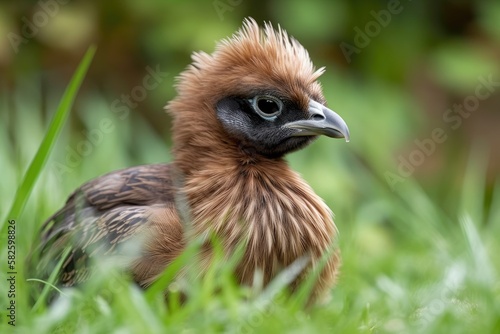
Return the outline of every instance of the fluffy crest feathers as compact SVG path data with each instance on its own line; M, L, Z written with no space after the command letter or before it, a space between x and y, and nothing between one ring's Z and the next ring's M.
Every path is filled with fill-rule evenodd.
M306 81L313 82L324 72L324 67L316 71L309 57L307 50L296 40L292 37L288 36L287 32L278 25L278 30L274 29L271 23L267 22L262 30L253 18L246 18L243 23L243 27L229 39L222 40L218 45L217 52L224 53L234 53L244 59L250 57L255 59L258 55L261 62L263 58L268 58L269 62L273 62L278 68L276 72L289 73L294 73Z
M246 95L258 89L268 89L279 90L283 95L291 98L306 106L311 96L320 102L325 101L320 86L316 81L323 72L325 68L315 69L309 57L307 50L297 41L291 37L280 27L276 31L269 22L261 29L252 17L244 20L242 28L231 37L218 42L215 50L211 55L200 51L192 55L193 63L179 76L177 86L178 98L182 99L185 95L196 96L200 100L211 104L225 95ZM173 110L172 103L168 109Z

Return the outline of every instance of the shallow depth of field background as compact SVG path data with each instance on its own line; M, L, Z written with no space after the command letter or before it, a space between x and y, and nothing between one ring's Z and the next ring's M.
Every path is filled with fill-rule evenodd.
M147 332L164 332L170 330L251 331L417 332L500 332L500 268L498 238L500 231L500 189L497 176L500 171L500 9L499 1L375 1L285 0L261 1L235 0L205 1L72 1L43 0L0 2L0 214L4 220L23 174L41 142L59 100L81 58L90 45L97 44L97 52L69 118L22 216L17 218L18 303L17 330L51 332L61 323L78 323L80 331L133 333L138 328ZM334 211L343 259L342 275L328 305L308 312L288 310L286 302L277 301L270 310L258 310L262 321L241 320L248 314L241 306L253 308L245 299L230 307L214 296L182 313L157 311L132 288L129 299L81 297L86 302L65 308L30 311L26 278L22 266L41 223L63 203L72 190L85 181L112 170L139 164L171 161L170 118L162 108L174 95L175 78L190 62L191 51L213 51L216 41L235 33L246 16L280 25L307 48L316 67L326 66L326 73L320 78L329 106L345 119L351 131L351 142L321 138L309 147L288 157L293 168L297 169ZM0 260L1 330L14 330L6 324L4 297L6 251L3 246ZM80 308L97 310L90 318ZM235 317L230 308L239 309Z

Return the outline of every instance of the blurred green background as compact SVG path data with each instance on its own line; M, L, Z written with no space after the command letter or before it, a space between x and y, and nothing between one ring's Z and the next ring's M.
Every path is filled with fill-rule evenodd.
M451 128L456 123L442 119L454 104L462 104L467 96L474 95L482 77L500 82L500 4L496 1L371 1L237 1L66 1L48 0L4 2L0 6L0 61L2 97L2 119L9 124L6 139L23 160L32 155L19 152L25 144L14 140L12 133L19 124L37 120L45 123L53 110L52 100L60 95L83 53L91 43L97 44L98 51L68 127L74 135L72 148L87 137L80 130L91 129L100 118L117 116L110 112L113 102L142 84L148 67L166 72L159 85L130 108L130 116L115 124L117 132L141 119L134 138L124 139L132 157L161 161L168 159L168 151L158 156L141 151L137 143L155 135L169 144L169 119L161 109L174 95L175 76L190 62L189 54L197 50L212 51L216 41L232 34L241 24L244 17L251 16L261 23L265 20L284 27L308 49L316 66L326 66L327 72L321 79L329 105L347 120L352 132L352 144L330 143L332 151L345 149L356 152L359 159L376 160L378 171L397 187L403 183L384 172L399 174L400 159L409 161L412 151L420 149L414 142L431 138L433 129L442 128L447 138L422 159L415 152L412 174L444 208L450 208L454 192L460 187L469 153L474 146L487 159L488 183L492 184L500 168L500 136L497 130L500 123L500 95L497 83L489 97L479 103L457 128ZM19 116L21 104L31 104L30 115ZM103 145L120 145L110 135L103 139ZM101 149L99 145L84 158L93 160ZM78 176L72 167L65 175ZM125 164L110 161L111 167ZM31 141L38 140L34 131Z
M326 73L320 78L329 106L343 117L351 129L351 143L322 138L309 147L288 157L293 168L297 169L335 212L345 264L336 293L338 302L330 308L338 315L348 308L365 312L367 302L381 307L363 318L364 329L374 326L395 332L407 329L397 321L431 313L435 322L437 313L428 308L437 292L448 288L445 277L460 277L466 282L491 282L483 287L496 301L484 304L469 296L447 304L456 320L472 310L490 309L490 323L469 327L491 329L490 324L498 324L500 286L497 281L498 263L490 264L486 254L498 254L496 235L500 232L500 189L497 185L500 161L500 2L494 0L384 1L291 0L139 1L81 1L48 0L0 2L0 152L2 173L0 211L6 213L23 173L35 153L69 79L89 45L97 44L96 54L66 126L28 204L18 236L22 254L26 254L40 224L62 204L71 191L85 181L112 170L138 164L171 161L170 120L162 108L174 95L175 77L189 64L192 51L213 51L216 41L235 33L246 16L280 25L306 47L316 67L326 66ZM162 72L155 89L144 89L143 80L153 71ZM123 99L128 95L133 97L129 104Z

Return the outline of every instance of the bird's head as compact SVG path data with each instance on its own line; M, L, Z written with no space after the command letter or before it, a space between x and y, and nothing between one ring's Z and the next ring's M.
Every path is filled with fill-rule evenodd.
M349 140L349 131L347 125L340 116L325 106L326 101L317 79L324 72L323 68L315 69L305 48L280 28L276 30L268 23L262 30L253 19L246 19L241 29L231 37L218 43L215 51L210 55L202 52L193 54L193 63L180 76L177 86L178 96L166 107L174 117L174 144L189 143L200 148L207 144L216 145L218 143L231 144L250 154L273 158L278 158L289 152L302 148L320 135Z

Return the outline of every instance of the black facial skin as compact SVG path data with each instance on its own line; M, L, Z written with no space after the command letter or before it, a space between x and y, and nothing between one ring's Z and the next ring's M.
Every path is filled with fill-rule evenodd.
M257 94L247 97L228 97L221 100L216 104L217 116L228 135L238 140L241 147L249 152L254 152L269 158L279 158L288 153L303 148L318 136L304 136L300 137L292 136L296 130L283 127L287 123L308 118L308 112L304 110L299 109L297 105L290 101L279 98L276 94L268 93ZM255 110L250 100L256 96L264 96L269 95L282 101L283 105L282 112L273 120L266 119Z

